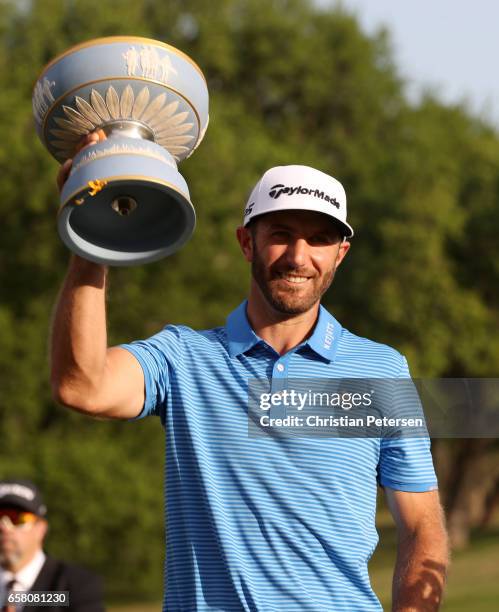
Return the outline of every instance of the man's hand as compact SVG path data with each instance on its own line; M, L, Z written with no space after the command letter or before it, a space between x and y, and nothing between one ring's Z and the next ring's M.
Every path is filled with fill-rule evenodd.
M449 561L448 543L443 514L439 500L438 491L418 492L404 492L386 488L385 491L389 507L397 525L398 537L398 551L393 583L392 612L434 612L439 609L442 600L447 568Z
M96 131L89 133L81 139L76 148L76 153L85 148L96 144L100 141L108 139L107 138L103 130L101 129ZM62 191L64 184L68 178L71 170L73 159L67 159L60 167L56 180L59 191Z

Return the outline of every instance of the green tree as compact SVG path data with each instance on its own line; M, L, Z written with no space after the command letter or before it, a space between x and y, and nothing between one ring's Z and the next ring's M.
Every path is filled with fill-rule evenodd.
M205 0L113 0L46 0L18 2L6 0L0 3L0 127L3 139L0 155L0 240L3 248L0 263L0 380L1 474L31 476L45 488L51 512L50 550L102 570L112 595L133 596L160 595L163 552L161 486L163 455L162 433L158 423L96 423L53 406L48 382L47 333L51 311L69 256L57 236L55 219L58 203L54 180L57 167L34 134L30 92L43 65L69 46L94 37L132 33L166 40L191 55L205 71L210 91L210 127L200 149L180 166L197 209L198 226L190 244L172 258L146 266L113 270L109 295L110 335L113 344L150 335L169 322L181 322L199 328L222 324L228 312L246 296L248 272L233 235L250 188L268 166L290 163L309 164L334 175L346 185L351 220L356 232L352 249L325 301L342 323L355 332L393 345L408 355L414 376L495 376L498 360L498 231L499 139L496 130L476 118L464 106L449 106L429 95L418 104L408 103L386 31L367 36L354 18L341 8L322 9L309 0L223 0L214 4ZM462 496L475 490L454 471L453 456L466 457L466 442L440 446L442 467L447 461L448 505L462 516ZM478 445L472 464L490 461L496 451L495 445ZM480 519L469 519L456 530L464 536ZM484 503L493 497L493 482L481 494Z

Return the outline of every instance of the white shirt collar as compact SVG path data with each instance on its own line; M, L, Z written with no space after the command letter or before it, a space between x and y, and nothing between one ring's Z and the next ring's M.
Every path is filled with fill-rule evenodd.
M15 574L7 570L0 570L0 576L2 583L3 590L6 584L15 577L16 583L15 590L29 591L32 587L45 561L46 556L40 548L30 562Z

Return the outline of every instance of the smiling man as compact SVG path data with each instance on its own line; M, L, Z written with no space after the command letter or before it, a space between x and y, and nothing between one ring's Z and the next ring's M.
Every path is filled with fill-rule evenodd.
M222 327L199 331L180 325L169 325L149 339L107 349L105 302L107 269L74 256L58 302L52 336L52 381L55 398L69 407L93 416L127 419L155 415L161 418L166 434L166 482L167 548L164 610L171 612L211 611L302 612L382 610L371 586L366 565L378 541L375 526L377 484L383 485L398 528L399 544L393 590L393 610L437 610L441 601L447 558L447 545L428 440L327 437L248 436L248 391L250 379L266 380L272 391L283 389L290 379L408 378L407 360L393 348L361 338L348 331L319 303L350 247L351 226L347 223L345 190L337 180L305 165L270 168L255 186L245 208L243 225L237 229L237 239L252 271L249 298L230 314ZM271 407L270 417L279 417L283 407Z

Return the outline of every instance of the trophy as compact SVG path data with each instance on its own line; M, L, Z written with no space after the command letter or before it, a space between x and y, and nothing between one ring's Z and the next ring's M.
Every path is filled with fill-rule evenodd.
M195 226L195 210L191 203L187 184L177 169L177 163L189 156L201 142L208 124L208 93L205 79L199 67L184 53L169 45L152 39L125 36L94 39L71 48L51 61L43 70L33 90L33 111L38 135L51 154L60 162L73 157L72 170L62 190L58 221L58 232L69 249L87 259L101 264L123 266L151 262L174 253L190 238ZM98 130L104 140L78 151L78 146L85 134Z

